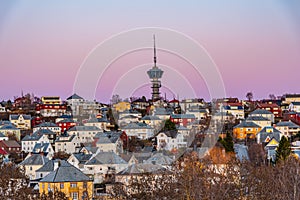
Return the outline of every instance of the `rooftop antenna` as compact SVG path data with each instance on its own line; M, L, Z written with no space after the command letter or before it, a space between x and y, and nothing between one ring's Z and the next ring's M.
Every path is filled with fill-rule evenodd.
M155 38L155 34L153 35L154 49L154 67L156 67L157 58L156 55L156 49Z

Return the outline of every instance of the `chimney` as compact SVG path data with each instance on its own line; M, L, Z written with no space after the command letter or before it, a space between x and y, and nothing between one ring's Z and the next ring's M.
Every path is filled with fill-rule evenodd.
M61 164L60 165L60 160L55 160L54 163L54 170L52 171L54 171L59 168Z

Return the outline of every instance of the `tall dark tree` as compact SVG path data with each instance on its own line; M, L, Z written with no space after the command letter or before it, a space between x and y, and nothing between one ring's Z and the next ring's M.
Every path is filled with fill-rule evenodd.
M246 98L250 101L252 101L253 97L253 93L252 92L248 92L246 95Z
M176 124L169 119L168 118L165 122L165 124L163 130L165 131L176 130Z
M276 162L281 161L283 161L287 159L291 153L291 147L290 143L286 137L284 136L283 136L280 141L278 147L276 151Z
M224 147L226 152L234 152L234 148L233 139L230 132L228 131L227 130L226 137L224 139L220 139L219 141L223 146Z

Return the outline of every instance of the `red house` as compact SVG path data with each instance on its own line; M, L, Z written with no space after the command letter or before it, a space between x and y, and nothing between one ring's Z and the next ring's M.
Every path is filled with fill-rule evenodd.
M37 113L44 117L57 117L66 114L67 108L68 107L64 104L37 104L36 107L36 113Z
M284 113L283 116L283 120L287 120L286 121L290 120L298 125L300 125L300 113L292 112L288 112L290 113Z
M4 140L0 141L0 148L4 150L8 153L11 154L11 153L15 153L19 154L21 151L21 145L14 140L9 140L7 141Z
M273 113L276 118L281 118L282 116L282 110L280 106L275 103L259 103L257 106L257 108L267 110Z
M170 116L170 120L174 123L178 125L186 127L188 124L194 121L195 121L196 118L194 114L173 114Z
M62 133L73 127L77 125L77 121L76 123L73 119L69 119L67 118L65 119L60 121L56 123L61 129L61 131Z

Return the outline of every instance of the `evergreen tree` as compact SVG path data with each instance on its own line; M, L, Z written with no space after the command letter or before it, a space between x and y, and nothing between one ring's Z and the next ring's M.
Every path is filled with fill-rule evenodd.
M176 130L176 124L169 119L168 118L165 122L165 125L163 129L164 131L175 130Z
M234 148L233 139L229 131L228 133L227 131L226 136L224 139L221 139L220 137L219 141L223 146L224 147L226 152L234 152Z
M291 148L290 143L286 137L284 136L283 136L280 141L276 151L276 162L281 161L279 160L283 161L287 159L285 158L288 158L291 153Z

